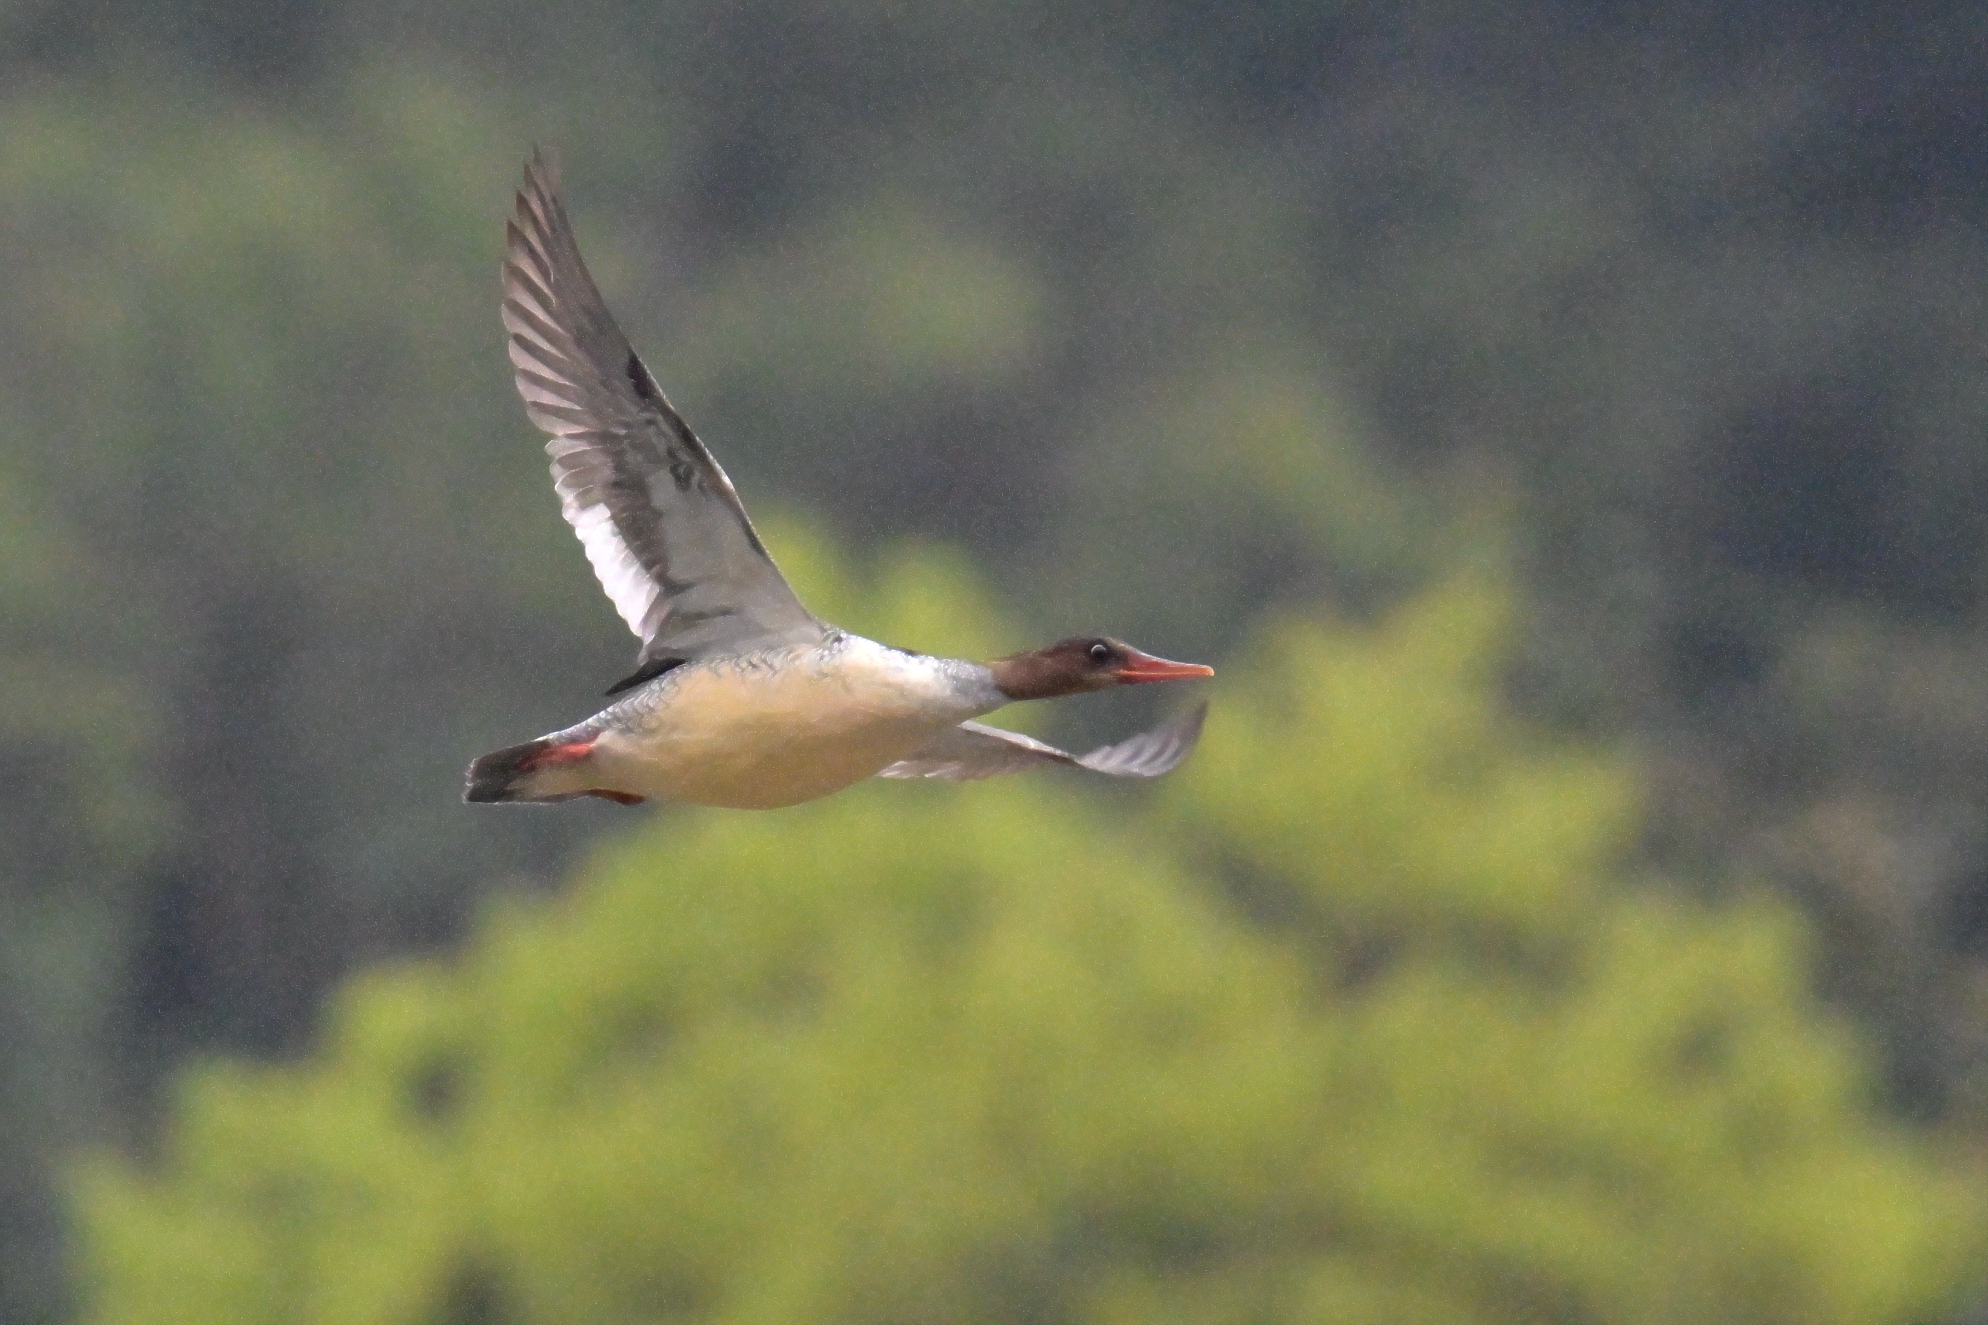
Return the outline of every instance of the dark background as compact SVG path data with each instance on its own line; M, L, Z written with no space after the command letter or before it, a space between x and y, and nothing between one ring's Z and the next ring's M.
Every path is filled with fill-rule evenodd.
M1771 883L1814 915L1828 993L1881 1044L1890 1108L1915 1123L1978 1136L1988 1125L1988 738L1988 307L1987 8L1818 5L975 4L49 4L0 4L0 973L0 1320L52 1320L64 1310L54 1160L79 1141L144 1142L165 1073L191 1052L296 1053L331 981L380 955L449 944L488 889L548 887L614 813L476 814L455 800L467 756L579 718L633 653L561 521L505 367L494 291L508 194L534 141L561 153L580 238L632 338L753 505L865 546L910 536L961 546L1043 638L1104 627L1174 657L1220 656L1267 606L1296 601L1376 613L1486 541L1508 549L1529 613L1511 700L1535 719L1640 754L1652 804L1642 863L1700 893ZM1079 742L1120 728L1125 709L1060 715L1052 735Z

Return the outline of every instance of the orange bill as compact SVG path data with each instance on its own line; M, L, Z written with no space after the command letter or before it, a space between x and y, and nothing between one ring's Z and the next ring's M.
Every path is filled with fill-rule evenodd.
M1171 661L1128 648L1126 662L1116 671L1116 679L1121 683L1143 683L1209 677L1214 675L1214 668L1204 665Z

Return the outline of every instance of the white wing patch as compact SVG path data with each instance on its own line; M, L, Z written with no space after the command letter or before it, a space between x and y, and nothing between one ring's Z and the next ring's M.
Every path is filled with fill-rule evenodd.
M546 446L563 514L580 539L597 577L619 615L643 643L640 661L693 657L757 646L819 641L825 629L797 600L755 533L729 478L668 402L613 320L578 252L549 162L534 154L508 227L502 314L515 381L531 421L552 437Z
M601 586L622 619L638 637L642 637L662 590L630 550L620 535L607 508L597 503L586 506L562 484L557 482L563 514L576 533Z
M545 448L555 461L552 472L563 515L576 533L601 586L622 619L636 636L646 638L662 588L626 543L596 487L575 479L575 471L556 463L562 456L591 449L581 434L598 433L600 423L587 408L578 385L571 380L570 350L555 346L546 331L557 325L543 288L550 281L538 268L537 256L528 244L512 245L512 262L527 264L525 274L539 278L513 280L502 313L503 326L513 335L507 351L530 420L553 438Z

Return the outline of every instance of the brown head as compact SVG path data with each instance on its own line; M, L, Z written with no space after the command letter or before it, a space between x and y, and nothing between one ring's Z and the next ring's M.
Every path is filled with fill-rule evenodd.
M1213 669L1203 665L1174 662L1147 654L1120 641L1106 637L1081 637L1062 640L1045 648L998 659L988 664L997 688L1011 700L1041 699L1101 689L1116 685L1164 681L1213 676Z

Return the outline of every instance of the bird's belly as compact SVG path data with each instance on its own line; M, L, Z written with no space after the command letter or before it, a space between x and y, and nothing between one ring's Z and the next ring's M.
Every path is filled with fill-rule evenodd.
M850 786L911 753L955 719L933 716L889 692L866 694L837 677L803 674L792 677L684 677L666 705L638 728L604 733L594 750L592 775L603 786L637 795L726 808L772 808L802 803Z

